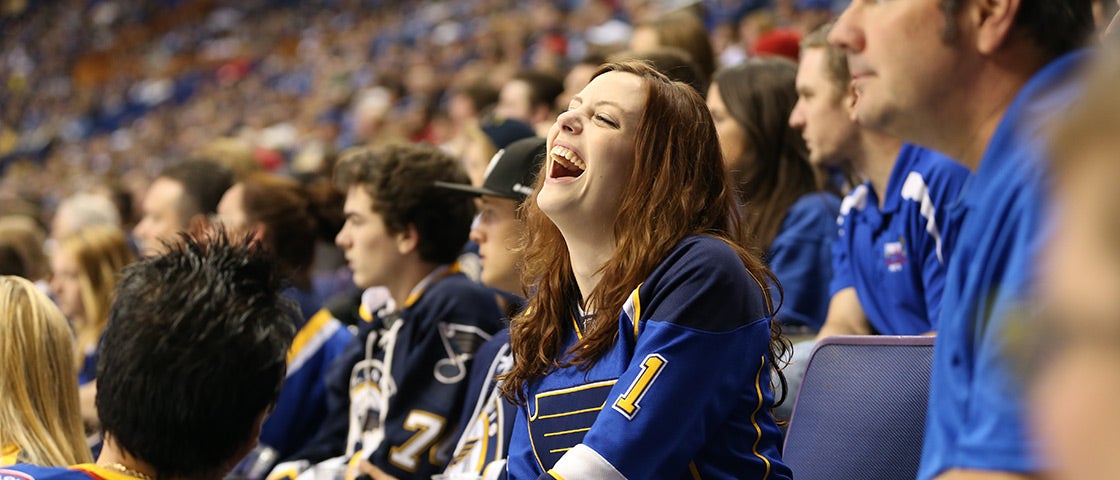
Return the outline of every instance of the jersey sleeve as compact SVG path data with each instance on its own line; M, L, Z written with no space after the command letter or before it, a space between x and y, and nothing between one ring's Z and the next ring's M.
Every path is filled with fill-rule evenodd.
M391 369L396 391L389 399L384 428L384 439L374 451L364 451L367 460L390 475L399 478L427 478L442 471L448 460L447 450L439 448L456 430L455 422L464 402L471 360L478 347L500 328L501 313L493 296L481 289L476 292L443 290L439 293L451 293L443 298L425 298L426 305L407 321L419 322L417 327L400 333ZM425 297L438 293L432 290Z
M353 338L352 334L326 310L321 310L308 321L299 331L288 356L288 371L278 399L272 412L264 423L260 437L261 444L275 449L280 459L292 455L317 433L322 423L327 417L327 393L326 378L331 362L341 354Z
M562 478L677 478L692 469L704 470L703 462L727 460L698 457L698 453L708 442L734 444L751 468L738 471L745 476L763 478L762 472L785 467L774 464L780 435L769 413L773 399L770 391L769 322L759 284L749 276L730 248L725 251L702 250L685 253L683 258L669 259L674 264L660 279L652 277L638 292L636 337L630 363L611 389L604 406L580 445L565 453L550 471ZM635 331L621 331L619 335L635 335Z
M344 454L346 450L347 431L349 426L350 392L349 384L352 369L362 358L364 340L373 327L369 321L359 321L357 335L350 339L341 352L330 363L323 375L323 380L325 389L326 413L323 421L314 435L297 452L281 459L281 463L304 460L311 464Z

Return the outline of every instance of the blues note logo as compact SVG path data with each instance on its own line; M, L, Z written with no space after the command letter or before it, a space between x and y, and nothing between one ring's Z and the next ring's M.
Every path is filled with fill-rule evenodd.
M902 271L904 266L907 262L904 240L901 238L896 242L887 242L884 246L884 260L889 272L897 272Z

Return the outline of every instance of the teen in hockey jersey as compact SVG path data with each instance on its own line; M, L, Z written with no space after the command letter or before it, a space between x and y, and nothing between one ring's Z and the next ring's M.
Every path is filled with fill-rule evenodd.
M524 278L531 280L529 306L510 326L515 363L502 388L506 396L520 404L510 448L507 471L512 479L733 478L788 479L791 475L779 455L780 433L769 412L773 402L770 384L773 363L786 344L774 327L766 282L773 278L757 257L737 246L734 237L739 231L734 189L722 161L716 131L703 99L686 85L672 82L642 63L614 63L605 65L559 117L550 132L541 188L526 207L528 233Z
M375 150L361 149L343 158L336 171L337 184L348 191L344 209L346 222L336 240L348 259L356 285L369 289L363 297L364 317L357 336L332 367L328 382L330 412L323 428L293 460L277 465L270 477L329 477L347 469L350 477L365 473L403 478L426 478L441 471L448 460L437 455L440 444L456 430L454 423L462 407L472 355L500 326L501 315L492 290L477 284L461 273L454 262L466 241L475 209L470 198L433 187L433 181L464 182L468 181L455 159L431 146L401 144Z

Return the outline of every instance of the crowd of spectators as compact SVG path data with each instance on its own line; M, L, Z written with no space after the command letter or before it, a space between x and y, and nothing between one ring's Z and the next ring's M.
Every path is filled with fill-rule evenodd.
M598 167L566 145L554 143L560 131L578 136L583 124L564 120L577 115L586 98L633 98L613 95L637 90L603 78L602 63L638 59L650 65L611 63L664 89L663 75L691 86L674 92L694 103L705 98L721 151L707 159L723 158L745 226L725 226L736 235L741 261L757 253L775 277L761 305L784 327L764 332L769 350L756 370L762 372L770 357L775 365L786 363L787 338L833 335L839 313L853 313L857 330L849 333L890 334L878 317L900 317L866 310L907 295L878 288L874 282L889 283L875 268L900 273L910 257L931 259L919 268L948 279L903 285L931 295L912 295L920 321L899 334L935 333L938 338L921 478L948 478L967 469L1018 472L1037 468L1029 450L1006 462L977 448L974 463L952 459L968 429L958 425L966 406L935 401L953 390L987 394L1015 374L977 362L976 372L997 379L987 383L954 374L963 355L993 355L1005 360L996 340L1005 332L985 316L1016 321L1016 317L986 304L988 298L1013 312L1030 288L1017 263L1003 262L1003 251L1016 262L1033 260L1036 242L1007 243L1006 238L1034 238L1036 219L1052 206L1030 172L1044 149L1023 147L1029 134L1018 117L1039 119L999 104L1006 126L968 145L929 132L970 133L971 112L887 104L920 120L896 123L901 116L881 114L868 78L939 90L922 81L912 64L898 67L907 77L889 78L891 71L839 75L828 106L854 127L892 135L878 140L884 162L873 164L860 136L858 149L837 153L832 165L822 144L810 135L805 113L814 94L806 76L813 49L835 48L834 55L866 71L878 48L913 53L876 36L908 33L898 21L919 18L920 6L938 3L853 3L834 26L817 29L833 20L848 2L843 0L443 0L417 3L396 0L13 0L0 2L0 275L21 275L50 295L77 334L77 350L67 353L85 386L79 391L79 407L90 446L100 450L98 423L104 423L106 457L118 459L114 428L98 404L109 287L135 251L143 257L194 254L175 245L245 235L282 266L289 288L283 294L300 304L302 315L291 314L297 337L288 352L288 377L281 398L302 387L294 378L303 366L310 381L332 390L315 398L325 426L306 429L317 434L280 434L281 440L338 439L348 429L346 456L334 451L322 457L268 439L268 423L260 447L239 467L259 478L279 457L282 461L270 478L307 471L316 474L315 462L346 471L383 474L373 449L390 446L376 436L384 434L389 405L354 387L372 384L349 366L376 360L389 365L376 386L390 399L396 393L391 365L403 319L429 285L451 275L476 292L488 322L499 306L488 303L503 297L472 283L485 259L493 272L494 256L477 257L483 243L476 234L464 249L468 220L475 216L473 201L454 197L465 208L457 222L434 222L457 228L457 235L410 231L419 221L361 220L368 209L380 220L383 205L370 203L377 193L409 215L451 209L408 207L409 192L391 190L407 183L407 168L419 168L421 157L443 162L413 182L417 196L429 194L430 179L453 174L460 191L486 187L505 148L534 135L547 137L552 184L572 182ZM958 107L993 101L979 92L1000 83L991 78L1056 82L1083 54L1052 55L1072 50L1081 33L1052 52L1015 33L1039 26L1017 18L992 49L984 42L974 51L951 20L938 38L928 27L912 49L950 49L994 77L962 73ZM934 202L924 181L933 177L923 171L914 183L905 163L927 158L922 146L953 154L962 180L970 167L970 185ZM469 342L456 338L454 352L443 335L430 342L441 363L444 350L462 375L443 375L437 368L404 369L432 373L445 386L461 381L474 349L501 325L462 325L464 331L479 331ZM991 393L1007 402L986 421L1015 449L1023 446L1018 386ZM859 219L871 218L876 206L892 216L898 201L912 202L896 225L914 226L896 238L893 232L873 233L889 243L859 242ZM578 341L589 320L609 320L628 307L610 304L603 311L581 314L588 299L600 300L579 284L581 297L558 303L556 332L566 329L573 303L583 321L573 323ZM779 389L771 395L756 376L758 413L797 393L796 355L791 366L774 371ZM82 235L102 230L113 233L113 247L121 252L120 265L94 266ZM839 274L859 269L828 258L837 254L865 256L865 272L853 276L874 280L835 291ZM402 256L419 255L415 268L384 268L395 264L379 257L388 237ZM28 460L20 439L0 439L0 465ZM1005 90L1018 103L1049 105L1042 93L1015 83ZM1070 8L1077 32L1092 32L1088 0ZM608 117L588 114L589 124L616 136L635 137ZM324 353L321 363L308 362L323 343L313 339L336 337L346 362L336 361L337 351ZM606 216L590 237L612 230L613 221L637 219L636 232L654 223L632 215ZM429 259L414 238L445 242L447 258ZM1092 2L1097 28L1114 15L1119 1ZM393 182L357 181L346 176L375 165ZM554 300L578 292L558 287L554 293L537 285L528 301ZM598 210L553 210L585 228ZM452 400L438 416L442 419L456 413L462 392L420 396ZM617 304L629 300L638 337L640 284L631 297L611 294ZM979 213L948 213L933 204L976 202ZM159 465L103 465L143 479L145 469L167 469ZM1048 94L1077 107L1072 80ZM513 347L528 333L530 309L516 318ZM928 236L932 249L922 258L903 249ZM991 232L1022 220L1022 233L990 239ZM1009 213L999 209L1024 197L1037 207ZM614 106L651 124L644 105ZM960 73L931 60L930 78ZM415 470L389 450L398 477ZM973 278L990 262L1004 279ZM440 471L447 460L432 456L421 471ZM783 252L783 234L798 239L784 249L804 256L796 261ZM378 156L404 151L400 168ZM816 215L797 215L803 199L812 202ZM973 346L974 325L981 325L986 342ZM513 378L536 379L516 363ZM540 281L542 274L528 269L521 281ZM766 439L777 453L777 423ZM941 286L944 282L949 313L941 313ZM1010 161L1016 154L1033 161L1024 168ZM1023 178L995 175L996 168L1005 167ZM1012 57L1008 52L1038 55L1031 62ZM534 246L531 234L510 252ZM985 287L1009 292L1005 297L983 294ZM98 282L90 272L102 272L99 294L89 284ZM377 287L387 287L393 298L379 299ZM411 412L400 432L413 432ZM287 331L273 349L288 348ZM628 281L613 282L609 288L629 288ZM939 8L952 10L952 0L942 0ZM272 419L283 419L283 400ZM983 195L1003 195L997 201L978 199ZM347 460L356 451L361 462ZM704 125L700 120L685 125Z
M47 220L61 199L110 179L136 198L165 164L200 151L220 139L236 138L264 167L295 173L318 172L332 153L350 146L403 138L444 144L463 127L447 106L454 92L482 83L496 89L521 69L532 68L563 74L569 66L592 52L612 52L629 45L631 26L649 20L683 2L598 0L532 1L492 0L413 2L390 0L260 0L241 2L206 0L65 0L54 2L27 0L5 3L0 20L4 40L0 47L0 173L0 198L14 209L18 204ZM731 25L759 3L711 1L706 6L710 25ZM137 219L121 219L126 227Z

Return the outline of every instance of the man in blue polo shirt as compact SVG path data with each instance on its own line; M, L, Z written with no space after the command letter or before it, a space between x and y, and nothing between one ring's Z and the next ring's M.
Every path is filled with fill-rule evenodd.
M798 391L816 341L832 335L921 335L935 330L944 283L947 239L956 232L946 222L946 205L955 200L968 175L968 170L934 151L907 144L893 136L859 126L850 118L856 95L849 86L851 78L844 52L828 43L829 24L808 34L801 42L801 56L796 82L799 99L790 117L790 125L803 131L812 162L842 169L845 162L866 181L854 188L841 204L837 236L833 243L830 300L825 321L815 339L796 344L790 364L785 369L788 391L795 397ZM775 409L780 418L790 418L794 402L786 402Z
M1089 0L901 0L882 2L852 2L831 30L830 41L846 51L858 99L854 115L860 124L944 152L974 172L949 213L950 221L961 223L950 255L933 362L929 408L919 480L1031 478L1041 467L1025 435L1020 391L1012 382L999 336L1028 296L1036 251L1044 232L1042 218L1046 176L1041 145L1045 123L1070 105L1080 90L1075 74L1083 56L1073 51L1084 43L1094 24Z
M844 52L828 44L829 24L807 35L802 42L802 56L797 77L798 100L790 119L791 125L802 130L815 163L834 165L847 161L867 181L853 189L843 201L838 221L839 233L833 247L833 276L828 316L817 338L846 334L919 335L935 330L944 280L947 237L952 233L946 224L945 207L955 199L968 174L968 170L936 152L906 144L892 136L858 126L850 117L856 94L848 87L851 79Z

